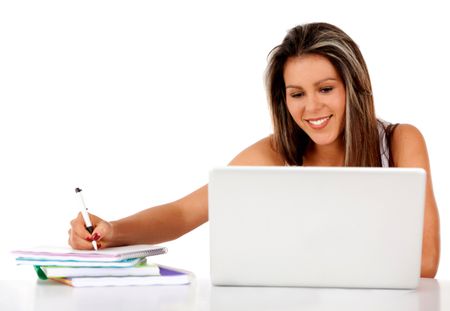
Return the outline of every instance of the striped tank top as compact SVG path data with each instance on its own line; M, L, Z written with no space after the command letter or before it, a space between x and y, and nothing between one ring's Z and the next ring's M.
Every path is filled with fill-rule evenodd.
M382 167L388 167L392 166L391 155L389 147L389 142L388 137L389 139L393 131L398 124L392 124L381 119L378 119L377 126L378 124L379 141L380 145L380 149L381 161Z

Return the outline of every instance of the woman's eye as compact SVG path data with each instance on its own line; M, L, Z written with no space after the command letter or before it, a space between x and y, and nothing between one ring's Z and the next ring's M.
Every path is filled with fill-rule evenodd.
M324 87L319 90L323 93L328 93L332 91L333 89L333 87Z
M303 96L305 94L302 92L295 92L297 93L292 93L291 96L293 98L298 98Z

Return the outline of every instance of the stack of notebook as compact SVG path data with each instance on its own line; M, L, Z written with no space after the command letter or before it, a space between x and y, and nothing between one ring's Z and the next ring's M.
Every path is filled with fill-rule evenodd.
M40 279L49 279L76 287L97 286L157 285L177 285L190 283L190 273L176 269L162 266L147 262L147 257L167 253L167 248L154 245L134 245L109 248L96 251L87 251L75 250L68 248L38 247L12 251L16 258L16 263L20 265L32 265Z

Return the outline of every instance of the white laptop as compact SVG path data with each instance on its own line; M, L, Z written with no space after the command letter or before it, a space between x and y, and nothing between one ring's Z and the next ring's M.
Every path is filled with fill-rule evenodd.
M284 286L370 288L417 288L420 276L426 174L423 169L405 168L286 167L222 167L210 171L209 200L211 280L214 285L247 286Z

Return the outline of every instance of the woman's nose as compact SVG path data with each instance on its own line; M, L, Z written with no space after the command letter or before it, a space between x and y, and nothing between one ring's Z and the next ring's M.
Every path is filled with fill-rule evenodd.
M320 100L317 96L313 95L307 97L305 109L308 112L315 112L320 110L323 105L321 104Z

